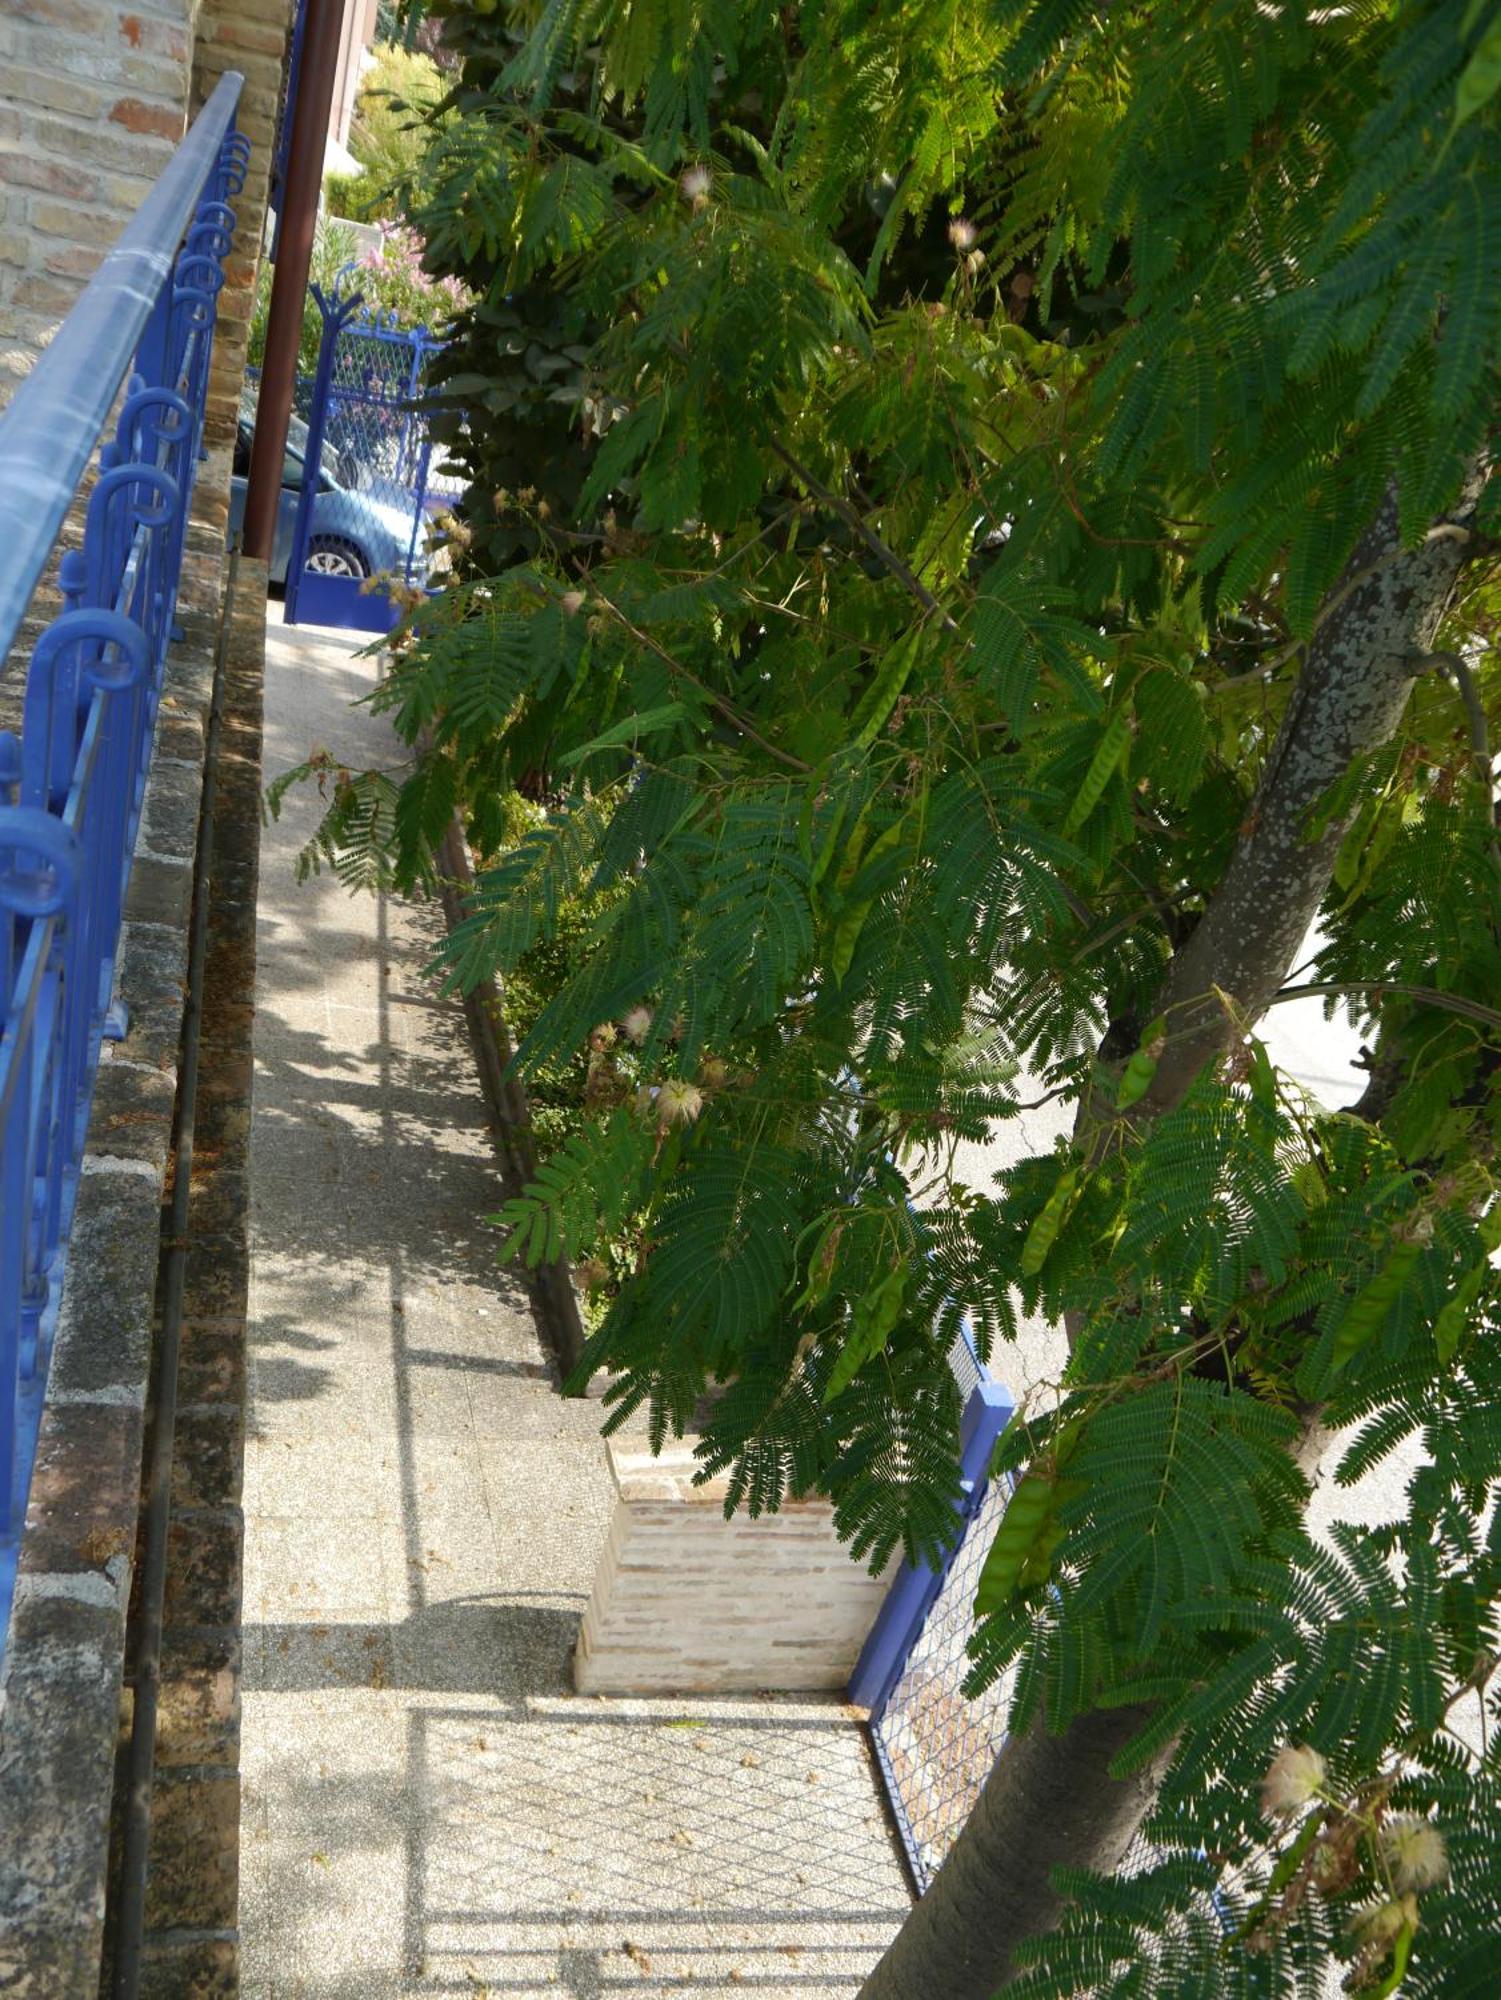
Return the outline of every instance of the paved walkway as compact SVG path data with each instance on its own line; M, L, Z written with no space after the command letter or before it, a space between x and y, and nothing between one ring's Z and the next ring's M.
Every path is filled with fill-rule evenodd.
M263 844L254 1104L251 1402L246 1474L244 1773L241 1903L246 2000L383 2000L386 1995L678 1995L847 2000L909 1906L861 1733L834 1702L609 1702L572 1696L569 1657L607 1523L610 1496L594 1406L556 1397L523 1293L495 1264L496 1234L484 1221L501 1199L459 1014L422 977L436 934L429 912L346 892L326 875L298 886L291 861L316 819L316 799L295 794ZM354 761L397 762L383 725L349 706L373 677L344 636L283 628L273 605L266 680L266 775L275 776L321 741Z

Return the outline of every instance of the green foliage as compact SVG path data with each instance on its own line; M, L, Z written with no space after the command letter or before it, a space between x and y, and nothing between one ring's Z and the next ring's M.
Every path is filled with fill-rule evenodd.
M361 76L349 136L349 151L362 170L350 191L360 206L352 211L362 219L402 220L405 215L405 196L417 173L428 143L429 123L437 116L448 85L431 55L388 41L378 41L370 51L372 60Z
M322 194L324 211L329 217L341 221L359 221L365 219L366 206L369 196L369 184L362 173L330 172L324 176Z
M390 813L388 867L413 881L455 803L484 867L445 964L456 985L495 975L533 994L517 1061L528 1077L572 1076L576 1117L508 1215L517 1256L614 1254L618 1281L584 1364L612 1371L611 1422L646 1408L656 1440L707 1415L700 1458L753 1511L817 1486L858 1554L931 1550L951 1517L959 1409L945 1354L964 1315L987 1354L1039 1310L1075 1332L1065 1378L1007 1434L999 1468L1019 1476L982 1591L975 1682L1015 1670L1014 1723L1142 1703L1151 1715L1124 1762L1168 1759L1145 1872L1070 1883L1071 1912L1017 1981L1023 1993L1306 1994L1346 1959L1353 1991L1479 1992L1497 1893L1481 1857L1497 1823L1496 1761L1459 1722L1487 1692L1497 1641L1497 1141L1501 1136L1501 898L1487 736L1501 726L1492 480L1475 520L1451 518L1498 422L1501 118L1484 0L1250 10L1213 0L1089 11L1068 0L781 9L537 5L450 16L462 74L420 174L429 258L475 294L444 367L473 477L459 587L415 616L379 698L405 739L433 744ZM1372 1088L1357 1110L1328 1113L1276 1072L1227 973L1222 1054L1182 1089L1159 1091L1185 1030L1162 996L1260 814L1272 758L1298 757L1311 638L1360 648L1368 573L1347 568L1394 481L1407 546L1459 545L1459 582L1436 636L1464 673L1427 672L1285 850L1335 831L1313 983L1350 1000L1372 1043ZM1313 1408L1356 1431L1346 1479L1417 1437L1426 1456L1394 1518L1312 1541L1296 1443ZM971 1189L955 1150L1037 1091L1077 1107L1073 1141ZM1317 1751L1327 1779L1293 1816L1264 1813L1260 1781L1288 1745ZM1448 1866L1407 1890L1387 1854L1398 1814L1432 1820ZM378 843L384 791L336 794L324 853Z

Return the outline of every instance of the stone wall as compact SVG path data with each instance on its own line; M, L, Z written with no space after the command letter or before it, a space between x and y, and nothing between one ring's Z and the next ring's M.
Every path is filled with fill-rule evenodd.
M171 652L126 916L119 985L132 1025L100 1069L0 1693L0 1989L40 2000L89 2000L99 1986L115 1749L130 1703L122 1684L126 1615L134 1575L162 1202L171 1162L194 852L205 771L205 734L216 652L226 645L230 708L219 756L218 838L199 1117L203 1134L192 1185L188 1278L148 1906L147 1990L162 1999L234 1993L238 1767L239 1489L242 1421L243 1135L248 1129L248 942L258 821L258 709L265 570L242 564L233 626L221 636L230 463L291 0L0 0L0 405L27 371L168 159L192 115L227 68L245 73L239 120L254 149L238 207L237 241L219 309L209 411L179 603L185 637ZM19 645L0 692L19 683L25 655Z
M835 1534L827 1500L788 1501L775 1516L724 1518L725 1481L694 1486L691 1441L654 1459L649 1452L607 1446L618 1501L575 1653L575 1684L583 1693L724 1693L769 1690L843 1692L888 1585L854 1562Z
M112 1779L120 1712L126 1614L133 1576L158 1262L159 1221L172 1138L197 823L219 623L220 559L188 555L178 609L185 637L171 650L126 911L118 991L129 1011L130 1031L101 1066L92 1112L6 1648L0 1730L0 1988L45 2000L81 2000L95 1990L100 1962Z
M246 79L236 123L252 145L247 181L237 204L239 227L220 298L214 365L207 398L206 435L210 445L232 446L266 212L266 200L283 69L294 0L201 0L195 43L192 86L193 109L205 101L223 72L234 69Z

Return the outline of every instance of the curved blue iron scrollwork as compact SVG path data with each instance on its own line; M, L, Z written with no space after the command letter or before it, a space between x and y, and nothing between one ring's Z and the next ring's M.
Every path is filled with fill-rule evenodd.
M96 445L100 472L87 501L82 546L61 556L56 577L64 607L37 639L27 671L20 732L0 731L0 1641L3 1645L97 1063L110 1026L114 974L130 865L145 788L198 464L218 299L237 221L231 204L244 185L250 143L233 129L242 78L226 75L144 203L0 419L0 661L6 660ZM118 399L112 435L98 443Z

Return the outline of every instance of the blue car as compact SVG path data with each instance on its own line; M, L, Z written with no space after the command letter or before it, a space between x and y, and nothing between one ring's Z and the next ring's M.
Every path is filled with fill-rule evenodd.
M375 480L362 487L360 469L349 452L341 454L324 442L318 486L314 496L307 568L325 574L357 579L381 572L407 577L425 575L427 564L425 543L426 515L408 495L404 504L370 489ZM294 415L289 422L270 572L272 584L285 584L298 504L306 473L307 425ZM256 410L255 396L247 392L241 399L230 495L230 529L233 534L242 526Z

